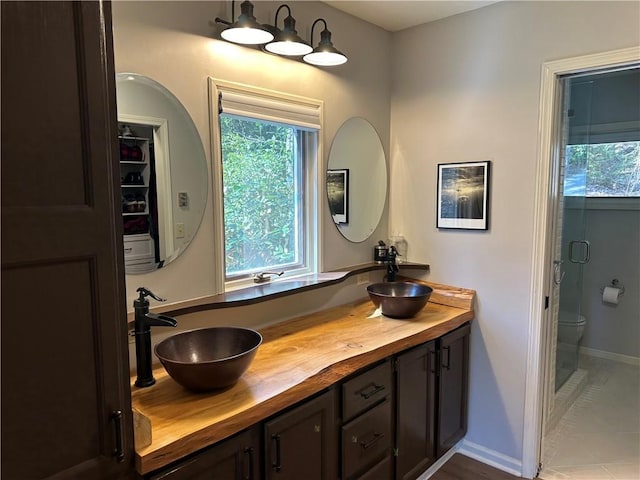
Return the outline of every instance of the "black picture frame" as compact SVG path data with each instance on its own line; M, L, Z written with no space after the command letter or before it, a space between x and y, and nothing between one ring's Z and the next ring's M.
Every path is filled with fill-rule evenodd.
M326 173L326 184L329 206L332 217L335 224L348 224L349 218L349 169L329 169Z
M438 164L437 185L437 197L436 228L443 229L489 230L489 198L491 161L486 161L472 162L444 163Z

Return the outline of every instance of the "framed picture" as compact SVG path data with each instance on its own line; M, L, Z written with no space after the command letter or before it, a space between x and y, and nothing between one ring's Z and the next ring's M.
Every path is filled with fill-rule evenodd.
M330 210L334 223L339 224L348 224L349 188L349 169L331 169L327 171L327 192Z
M438 164L437 197L437 228L450 229L488 230L489 209L490 161L476 162Z

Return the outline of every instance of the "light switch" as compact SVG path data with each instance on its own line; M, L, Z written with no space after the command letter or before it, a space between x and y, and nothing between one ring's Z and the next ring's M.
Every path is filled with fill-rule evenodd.
M178 238L184 238L185 234L185 230L184 223L176 223L175 226L175 237Z

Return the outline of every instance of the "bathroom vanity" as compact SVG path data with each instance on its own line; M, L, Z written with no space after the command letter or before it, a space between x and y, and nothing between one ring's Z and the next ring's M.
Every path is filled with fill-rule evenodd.
M469 323L473 318L474 291L428 283L435 289L430 301L416 317L404 320L376 316L373 304L367 300L336 307L275 325L261 330L264 340L250 368L233 387L219 392L196 394L185 390L172 380L160 366L153 372L158 382L153 387L142 389L132 386L132 405L151 426L151 444L136 447L136 469L143 478L166 479L198 478L215 468L217 478L319 478L415 478L462 437L466 431Z

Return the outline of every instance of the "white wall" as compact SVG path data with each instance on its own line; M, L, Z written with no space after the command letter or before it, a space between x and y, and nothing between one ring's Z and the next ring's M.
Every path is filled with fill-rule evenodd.
M390 231L402 231L409 242L410 260L431 263L431 280L478 290L477 320L472 329L469 428L466 440L494 462L515 470L521 469L525 393L525 374L527 367L534 198L541 64L547 61L634 46L640 41L640 5L636 2L503 2L394 34L392 58L391 151ZM438 231L435 227L436 163L471 161L492 160L490 227L488 232Z
M368 119L378 131L387 156L389 149L390 71L390 33L319 2L289 2L298 32L304 38L309 38L311 25L316 18L325 17L335 46L347 54L349 62L341 67L319 68L217 40L220 27L208 24L217 17L231 19L231 2L144 1L144 2L113 2L113 23L116 71L144 74L162 84L182 102L192 117L203 141L211 172L207 76L318 99L324 100L323 167L326 163L333 137L341 124L350 117L359 116ZM214 293L212 197L209 191L208 203L201 226L187 250L166 268L149 274L127 276L128 306L131 311L136 287L143 285L172 302L208 295ZM321 243L324 271L371 261L376 240L388 238L386 208L379 226L368 241L357 244L346 241L337 231L327 208L322 219L323 233ZM256 2L254 13L260 22L271 24L279 2ZM311 306L295 295L288 302L298 305L301 311L307 311ZM266 309L272 319L278 318L280 312L268 302ZM321 28L316 28L315 39L317 44ZM362 296L367 295L362 288L355 293Z

